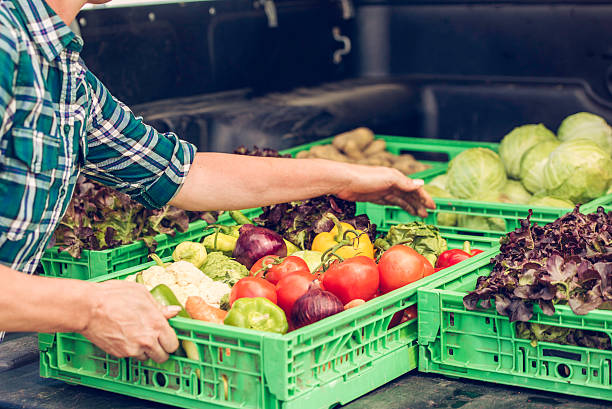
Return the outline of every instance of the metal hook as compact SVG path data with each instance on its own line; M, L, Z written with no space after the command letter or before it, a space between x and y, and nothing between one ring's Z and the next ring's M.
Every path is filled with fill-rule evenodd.
M342 35L339 27L333 27L332 31L333 37L336 41L343 43L343 48L335 51L334 50L333 59L334 64L340 64L343 56L348 54L351 50L351 43L350 39L346 36Z

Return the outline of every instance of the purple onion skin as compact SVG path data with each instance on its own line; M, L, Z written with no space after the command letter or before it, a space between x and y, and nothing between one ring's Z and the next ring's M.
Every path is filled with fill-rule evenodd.
M283 257L287 257L287 248L285 242L279 234L266 228L255 226L251 224L244 224L239 231L239 237L233 252L233 257L239 262L244 265L249 269L261 258L265 256L272 255Z
M338 297L332 293L321 289L317 285L313 284L306 293L296 300L291 311L291 320L295 329L308 325L340 312L344 311L344 306Z

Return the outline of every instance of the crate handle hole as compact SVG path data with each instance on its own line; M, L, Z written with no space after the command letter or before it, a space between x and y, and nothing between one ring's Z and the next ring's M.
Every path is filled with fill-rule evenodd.
M449 316L449 320L450 326L454 326L454 313L451 312Z
M66 361L69 362L71 361L71 359L70 355L66 354Z
M493 359L494 357L494 362L499 362L499 358L498 355L494 355Z
M571 374L571 371L569 367L565 364L559 364L557 367L557 372L559 375L560 376L564 378L568 378Z
M454 352L452 348L449 348L449 355L453 355Z
M586 375L585 376L587 375L587 371L586 368L582 368L582 375Z
M156 385L156 386L164 388L168 383L168 379L167 375L161 372L157 372L154 377L154 381Z
M600 376L598 375L598 371L596 370L593 371L593 376L596 377Z
M485 318L485 322L487 325L490 324L490 319L491 318L487 317Z
M536 365L536 361L532 361L532 367L535 368L536 368L537 364Z

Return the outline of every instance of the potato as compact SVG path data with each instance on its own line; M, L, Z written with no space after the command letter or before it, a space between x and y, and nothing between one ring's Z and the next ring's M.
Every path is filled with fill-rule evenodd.
M363 151L374 139L374 133L369 129L364 127L360 127L351 131L339 134L335 136L332 142L333 146L342 151L346 152L346 146L349 141L354 141L359 151Z
M349 161L348 157L343 154L337 150L334 146L330 145L319 145L313 146L310 150L310 157L317 158L332 160L343 162Z
M370 143L365 149L362 154L367 157L376 155L381 152L385 152L386 147L386 143L384 140L380 139L379 140L375 140Z

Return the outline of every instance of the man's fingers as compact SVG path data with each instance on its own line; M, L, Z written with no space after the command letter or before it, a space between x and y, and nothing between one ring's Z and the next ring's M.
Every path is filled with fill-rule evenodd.
M398 206L407 211L412 215L416 215L417 213L414 207L410 203L398 196L391 194L384 196L385 201L390 204Z
M424 186L424 180L420 179L411 179L407 177L402 177L397 187L401 190L405 192L412 192L421 188Z
M168 319L175 317L181 310L182 308L181 306L177 306L171 305L173 306L163 306L162 308L162 312L165 318Z
M172 353L176 351L179 346L179 342L176 335L175 331L169 326L161 331L159 338L159 342L164 351L168 353Z
M155 342L152 346L148 347L145 351L146 355L147 355L156 362L158 363L162 363L166 361L168 359L169 355L162 347L159 342Z
M147 356L144 352L138 355L133 357L135 359L141 361L145 361L149 358Z

